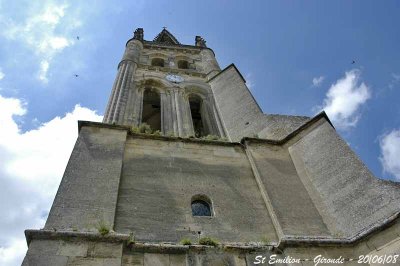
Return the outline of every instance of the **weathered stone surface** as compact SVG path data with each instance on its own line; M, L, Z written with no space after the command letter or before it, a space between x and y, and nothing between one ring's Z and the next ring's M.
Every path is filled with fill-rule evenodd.
M22 266L64 266L68 265L68 257L63 256L51 255L36 254L34 255L27 255L24 260L22 264Z
M145 253L144 256L144 266L165 266L170 265L169 254L161 254L149 253Z
M398 212L400 208L400 185L393 182L376 179L342 139L338 135L328 122L324 122L305 135L294 144L289 147L290 154L294 161L296 169L307 186L314 203L324 217L325 222L332 232L349 238L354 236L358 233L371 227Z
M284 234L291 236L330 236L330 232L326 226L296 171L287 148L281 146L264 143L248 143L247 148L254 161L262 182Z
M79 242L75 241L71 242L67 241L61 241L61 242L58 248L57 255L66 256L85 257L88 255L88 248L89 244L86 242Z
M283 139L311 119L304 116L292 116L286 115L268 114L264 114L263 121L262 121L265 126L261 131L257 134L259 138L274 140L279 140Z
M174 254L170 254L169 257L170 261L170 265L179 266L186 266L186 255Z
M122 260L122 266L143 266L144 264L144 253L135 253L133 254L124 254Z
M68 229L86 229L95 230L96 226L101 222L105 223L109 228L113 227L116 203L120 177L124 147L126 136L126 131L103 128L83 127L80 131L79 136L66 169L56 197L46 223L45 228Z
M225 242L259 242L266 237L272 241L276 239L275 231L253 176L250 165L242 148L238 145L222 146L129 138L126 144L121 182L117 209L115 230L119 232L133 232L138 240L153 241L166 241L179 242L181 238L196 236L199 230L203 236L211 236ZM199 194L204 194L212 201L214 217L193 217L191 211L191 198Z
M117 259L118 258L90 258L74 257L70 257L68 260L67 266L120 266L121 264L121 258Z
M263 120L263 113L248 89L241 75L233 64L222 72L209 81L215 98L217 107L226 130L229 137L232 141L238 141L245 136L253 136L265 127L266 125L258 122Z
M88 256L99 258L118 258L122 257L122 245L121 243L117 243L97 242L92 242L89 247Z
M58 252L60 245L61 241L55 240L34 240L30 242L29 248L27 254L30 255L56 255Z

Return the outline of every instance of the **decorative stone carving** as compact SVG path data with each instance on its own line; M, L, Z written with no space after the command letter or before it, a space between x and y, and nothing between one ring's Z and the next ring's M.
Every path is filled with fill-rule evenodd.
M144 33L143 28L137 28L134 32L134 39L138 40L143 41L144 35Z
M203 47L207 47L206 45L206 41L200 36L196 36L195 39L195 45L198 46Z

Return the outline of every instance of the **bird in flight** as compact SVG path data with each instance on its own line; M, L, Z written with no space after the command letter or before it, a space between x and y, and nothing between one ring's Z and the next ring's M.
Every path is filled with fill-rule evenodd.
M78 74L74 74L75 77L79 77L79 75Z
M355 64L356 63L354 59L351 64Z
M76 37L78 41L80 38L79 36Z

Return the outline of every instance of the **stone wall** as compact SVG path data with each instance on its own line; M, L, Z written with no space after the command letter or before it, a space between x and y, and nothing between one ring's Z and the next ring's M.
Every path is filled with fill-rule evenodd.
M272 208L272 210L275 214L283 235L288 236L323 236L327 237L331 235L323 220L315 206L301 180L291 159L289 152L285 146L271 144L262 142L256 143L248 142L246 144L249 156L251 156L261 180L262 185L265 190Z
M253 137L261 130L265 127L263 113L247 87L243 78L234 65L230 65L209 81L212 90L214 95L217 107L221 116L221 119L231 141L238 141L245 136Z
M214 237L223 242L259 242L266 238L272 241L277 241L275 231L254 178L251 167L241 146L237 144L225 144L215 145L199 142L190 142L170 141L129 137L126 144L116 217L115 231L124 233L133 232L140 241L156 241L179 242L184 236L197 240L199 230L202 236ZM196 195L206 195L212 202L214 213L214 217L193 217L191 211L191 198Z
M399 213L400 207L400 184L376 178L360 160L357 156L341 138L326 120L321 120L312 128L303 132L301 138L298 136L295 143L289 147L289 152L296 168L315 205L323 216L326 223L333 233L349 238L365 233L371 228L390 219Z
M27 254L21 266L75 266L79 265L86 266L97 266L101 265L114 266L121 266L122 250L123 244L121 243L106 242L100 241L68 240L49 240L44 239L40 240L35 240L31 241Z
M397 254L400 248L399 219L400 192L399 184L374 178L367 169L334 130L323 114L315 117L286 139L278 141L246 138L240 143L162 137L127 133L128 127L89 122L80 122L80 132L44 230L27 233L29 249L23 265L225 265L252 265L257 253L290 255L305 258L323 253L327 256L345 255L349 257L364 254ZM191 198L196 195L205 195L211 200L214 215L210 217L193 217L191 211ZM182 238L190 238L194 244L204 235L218 239L223 244L216 248L196 246L188 248L178 244ZM102 221L111 229L109 236L101 237L95 226ZM129 233L135 236L135 244L128 244ZM101 255L96 249L106 250L112 255Z
M94 230L99 223L104 223L113 228L115 211L118 194L118 190L122 165L122 161L126 136L126 130L113 129L97 127L82 127L68 163L62 180L48 217L45 227L47 229L67 229Z

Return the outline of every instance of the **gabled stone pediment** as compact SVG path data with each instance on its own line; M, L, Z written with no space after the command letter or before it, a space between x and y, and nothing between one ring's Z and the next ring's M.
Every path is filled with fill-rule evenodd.
M177 45L181 44L179 42L168 30L164 29L154 38L153 42L157 43L173 45Z

